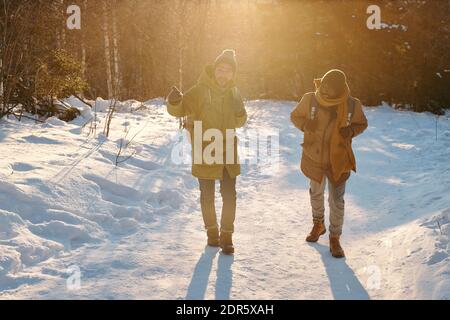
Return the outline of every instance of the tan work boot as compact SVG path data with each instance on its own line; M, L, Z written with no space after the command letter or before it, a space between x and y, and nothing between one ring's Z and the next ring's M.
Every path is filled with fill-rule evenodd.
M207 229L207 235L208 239L207 242L208 246L217 247L219 247L220 243L219 238L219 232L218 227L211 227Z
M309 242L317 242L321 235L325 234L326 232L326 228L323 221L315 221L312 229L309 235L307 236L306 241Z
M234 253L234 248L232 240L232 234L231 232L227 232L221 231L220 236L220 245L224 254L230 255Z
M338 235L330 234L329 241L330 239L330 251L333 257L337 258L341 258L345 257L345 253L340 244L340 235Z

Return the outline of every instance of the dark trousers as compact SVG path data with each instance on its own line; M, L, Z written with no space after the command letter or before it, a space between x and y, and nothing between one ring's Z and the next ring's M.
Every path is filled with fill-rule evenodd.
M234 232L234 225L236 209L236 178L231 178L226 169L224 169L222 181L220 179L220 191L223 202L221 220L220 230L227 232ZM200 197L202 213L205 226L207 229L213 227L218 227L215 206L215 180L198 179L201 193Z

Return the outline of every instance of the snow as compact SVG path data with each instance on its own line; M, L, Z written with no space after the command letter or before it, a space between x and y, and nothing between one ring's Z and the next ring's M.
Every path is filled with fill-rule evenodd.
M311 226L311 218L307 180L299 171L301 133L290 124L289 115L295 104L291 102L259 100L246 102L250 118L247 129L279 131L280 159L277 173L268 174L259 165L245 164L238 180L238 206L235 237L236 255L223 256L217 249L206 247L199 203L198 182L190 175L190 164L170 161L173 148L179 139L178 121L167 114L163 99L118 102L109 138L102 134L106 113L112 102L100 99L88 102L95 106L98 115L75 97L65 101L80 109L81 116L68 124L53 117L44 123L0 119L0 298L80 299L344 299L450 299L450 172L450 113L440 117L395 110L386 105L364 108L370 123L367 131L353 142L359 168L347 185L345 223L342 243L347 255L346 259L333 259L329 253L327 236L322 237L316 245L303 241ZM80 270L80 287L75 289L69 285L76 274L74 270ZM97 134L90 133L90 121L97 120Z

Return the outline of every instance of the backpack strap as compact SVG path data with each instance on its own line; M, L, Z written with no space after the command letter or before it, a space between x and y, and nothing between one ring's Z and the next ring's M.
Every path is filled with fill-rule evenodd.
M310 119L313 120L314 120L317 112L318 105L317 98L316 100L315 95L312 95L310 102Z
M347 125L350 125L352 120L355 108L356 101L353 97L349 96L347 102L348 110L347 121Z
M241 98L240 92L238 88L235 86L231 88L231 90L232 96L234 101L239 101Z
M205 106L207 102L209 106L210 105L212 104L211 88L209 86L207 89L206 87L205 94L205 101L206 103L204 104Z

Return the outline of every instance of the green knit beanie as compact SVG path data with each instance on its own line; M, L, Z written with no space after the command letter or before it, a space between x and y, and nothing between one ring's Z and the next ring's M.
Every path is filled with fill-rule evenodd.
M226 49L217 57L215 61L214 66L216 68L218 64L223 63L229 64L233 69L233 72L236 72L237 64L236 55L234 50L230 49Z

